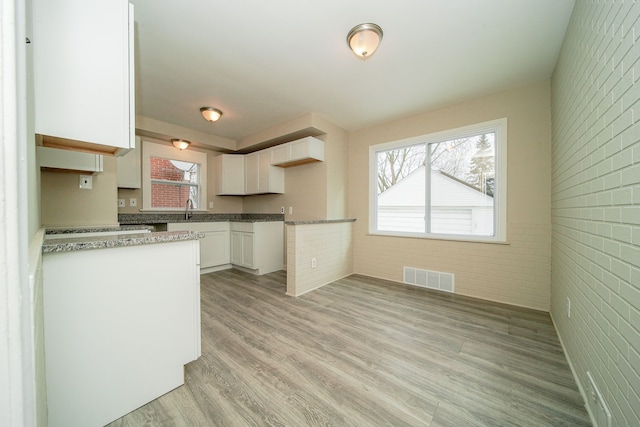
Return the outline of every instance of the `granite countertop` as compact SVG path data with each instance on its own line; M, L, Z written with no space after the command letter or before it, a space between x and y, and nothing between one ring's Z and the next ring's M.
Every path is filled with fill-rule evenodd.
M121 225L146 224L186 223L195 222L222 222L226 221L239 222L259 222L284 221L284 214L238 214L220 213L216 214L210 213L193 213L192 218L185 221L185 213L134 213L132 214L118 214L118 220Z
M46 228L45 234L49 236L54 235L65 235L83 233L95 233L118 232L122 231L125 232L133 232L137 231L144 232L152 232L155 228L150 225L124 225L122 226L88 226L74 227Z
M289 221L285 221L286 226L287 225L305 225L316 224L339 223L350 222L354 222L357 220L354 218L349 218L345 219L341 219L321 220L311 220Z
M45 240L42 246L43 253L65 252L131 246L181 241L192 240L196 240L201 237L201 233L189 231L157 232L146 232L121 234L116 231L99 234L90 233L85 237L49 238Z

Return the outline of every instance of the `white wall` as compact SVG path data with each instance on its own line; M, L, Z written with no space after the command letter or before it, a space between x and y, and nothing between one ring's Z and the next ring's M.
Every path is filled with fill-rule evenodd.
M551 313L581 387L586 388L588 370L592 373L612 412L614 426L640 425L640 140L639 107L640 45L637 38L640 33L640 4L633 2L607 2L577 1L552 82L553 149L552 154L552 250ZM567 298L571 300L571 317L567 317ZM592 410L596 409L590 399L585 399Z

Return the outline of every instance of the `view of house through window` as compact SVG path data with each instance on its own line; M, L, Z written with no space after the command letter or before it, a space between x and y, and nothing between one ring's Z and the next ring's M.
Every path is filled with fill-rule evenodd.
M195 163L173 160L156 157L150 157L151 199L151 206L154 208L184 208L188 199L192 200L194 208L198 209L199 199L199 165Z
M372 232L389 232L386 234L423 234L492 237L496 235L497 201L496 185L505 185L496 180L497 130L483 128L480 132L443 140L416 143L414 138L411 145L393 144L383 144L381 148L371 150L374 156L376 188L373 216L375 220Z

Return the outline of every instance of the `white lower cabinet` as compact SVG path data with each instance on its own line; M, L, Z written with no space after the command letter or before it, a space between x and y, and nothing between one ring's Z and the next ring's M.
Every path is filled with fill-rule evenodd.
M198 358L201 354L200 335L200 288L197 240L141 245L43 254L43 287L48 425L52 427L102 426L157 398L184 383L184 365Z
M282 221L270 221L268 222L231 222L231 263L235 266L242 267L255 274L264 274L283 269L284 259L284 225Z
M167 224L167 231L174 231L185 230L203 233L204 237L200 239L200 263L201 273L206 273L227 268L233 265L255 274L264 274L284 269L284 223L280 221L256 222L222 222L195 222L173 223Z
M171 223L167 224L167 231L172 231L185 230L203 233L204 237L199 240L200 244L200 263L201 273L213 271L218 267L230 264L230 246L229 235L230 225L226 220L221 222L203 222L181 223Z

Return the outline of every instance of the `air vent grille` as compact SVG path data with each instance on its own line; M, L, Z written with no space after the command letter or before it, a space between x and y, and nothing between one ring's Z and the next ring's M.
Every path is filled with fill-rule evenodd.
M414 268L405 266L403 270L403 283L408 284L453 293L454 291L454 276L452 273L440 272Z

